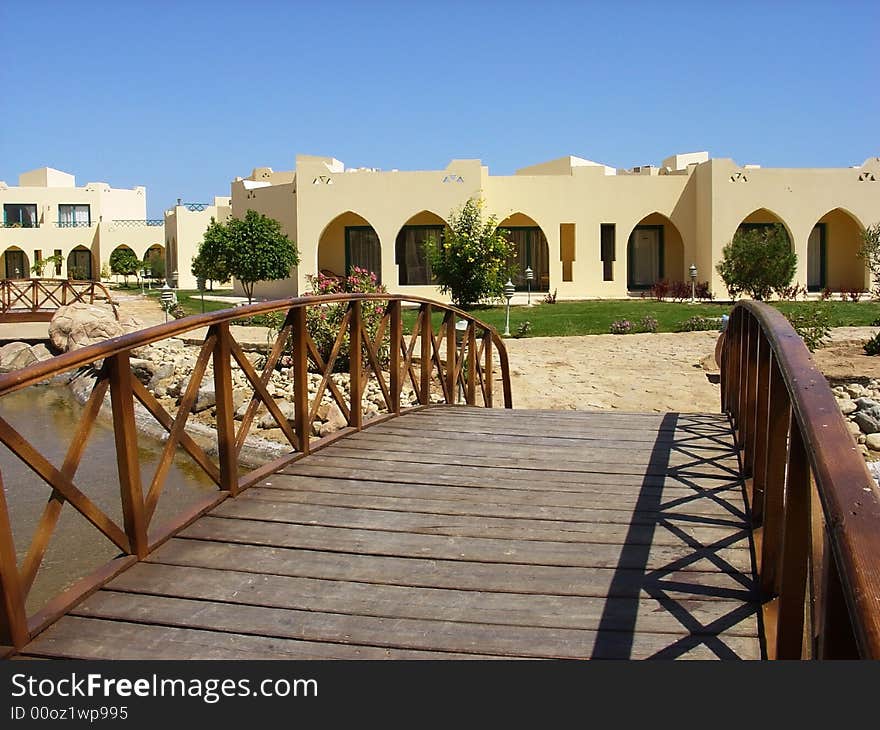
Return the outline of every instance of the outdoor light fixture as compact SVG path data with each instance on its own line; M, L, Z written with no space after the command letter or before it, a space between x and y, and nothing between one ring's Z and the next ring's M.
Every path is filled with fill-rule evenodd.
M532 306L530 300L530 291L531 283L534 278L534 273L531 267L527 267L525 271L525 276L527 283L528 297L527 302L527 306Z
M139 274L141 282L142 296L145 294L144 283L144 279L146 274L145 269L142 268L139 272Z
M165 313L165 322L168 323L168 313L171 303L174 299L174 293L166 281L162 288L160 297Z
M692 291L691 302L692 304L696 302L695 297L695 284L697 277L697 268L693 263L689 269L691 284Z
M506 321L505 330L502 336L509 337L510 335L509 323L510 315L510 303L515 291L515 287L509 277L504 287L504 295L507 301L506 314Z

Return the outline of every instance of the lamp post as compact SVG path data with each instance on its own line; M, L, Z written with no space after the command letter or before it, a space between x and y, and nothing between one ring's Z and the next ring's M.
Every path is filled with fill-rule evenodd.
M140 283L141 281L142 296L145 295L144 282L145 275L145 271L143 268L139 271Z
M506 319L505 330L502 336L509 337L510 335L509 323L510 315L510 303L515 291L515 287L509 277L504 287L504 295L507 301L506 312Z
M530 300L530 291L531 283L534 278L534 273L531 267L527 267L525 271L525 276L527 283L528 296L527 301L527 306L532 306Z
M689 269L690 276L691 282L692 293L691 300L691 304L694 304L696 302L695 295L695 284L697 276L697 268L693 263Z
M168 311L174 298L174 293L166 281L161 292L160 297L165 315L165 322L168 323Z

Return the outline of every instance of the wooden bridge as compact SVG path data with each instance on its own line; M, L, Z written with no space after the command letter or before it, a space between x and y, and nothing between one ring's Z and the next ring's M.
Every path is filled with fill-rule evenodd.
M110 303L118 319L117 309L107 289L100 282L62 279L0 279L0 323L33 322L49 322L58 308L76 302L85 302L93 305L96 301Z
M513 411L507 356L498 334L468 314L427 300L384 295L349 295L284 300L179 320L87 348L0 377L0 397L43 381L52 374L96 364L95 384L62 463L53 465L10 424L0 418L0 440L46 483L48 501L30 543L16 546L7 505L0 499L0 636L9 656L89 658L787 658L880 657L880 499L822 375L785 319L765 304L737 304L721 346L721 410L716 414ZM25 603L65 503L116 546L120 554L29 615ZM209 330L175 414L131 373L132 350L206 326ZM118 463L120 518L111 519L77 480L78 467L108 392ZM154 523L173 455L181 449L219 488L164 525ZM290 448L282 457L246 472L238 459L261 403L273 415ZM233 318L282 311L284 323L262 368L255 366L229 332ZM200 444L186 427L202 381L211 380L216 393L215 451ZM147 485L137 445L135 409L150 413L169 435ZM284 355L289 358L295 417L287 419L269 392L269 377ZM320 404L329 398L338 404L348 425L323 439L310 436ZM252 397L236 425L232 384L236 370L250 382ZM315 342L309 325L335 323L335 340ZM369 381L383 394L380 414L363 406ZM331 375L345 362L348 388ZM320 376L317 392L309 392L309 371Z

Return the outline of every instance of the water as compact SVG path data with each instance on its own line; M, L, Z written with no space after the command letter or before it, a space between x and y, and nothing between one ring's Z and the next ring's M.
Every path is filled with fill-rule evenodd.
M111 558L120 554L119 550L69 504L65 504L27 602L29 616L76 580L88 574ZM83 410L66 386L32 386L0 399L0 415L56 467L60 469ZM114 437L109 415L101 414L94 427L72 482L118 525L123 528ZM0 468L20 567L33 537L34 532L52 489L0 443ZM217 489L213 481L179 448L151 523L155 526L180 513L185 507ZM164 446L156 439L139 434L138 453L144 490L148 489Z

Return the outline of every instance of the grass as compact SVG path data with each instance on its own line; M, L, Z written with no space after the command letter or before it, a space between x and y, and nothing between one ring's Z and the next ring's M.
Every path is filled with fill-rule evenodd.
M527 321L531 324L528 336L535 337L607 334L613 321L626 319L635 324L645 317L656 318L658 332L679 332L683 321L693 317L718 318L730 312L732 303L701 302L694 304L656 301L651 299L629 299L624 300L592 300L559 302L555 304L537 304L533 307L512 306L510 310L510 332L515 333L522 323ZM880 318L880 302L872 301L858 302L829 301L825 302L771 302L785 314L821 306L829 311L832 327L847 326L868 326ZM503 333L505 325L505 306L487 306L474 308L471 314ZM199 314L203 311L200 292L196 290L178 290L177 299L187 314ZM204 300L204 311L209 312L229 308L228 303ZM404 327L410 332L417 315L414 310L405 310L404 315ZM433 319L436 328L442 320L442 314L437 313ZM160 290L147 291L148 296L159 298Z

